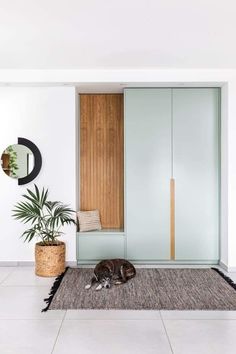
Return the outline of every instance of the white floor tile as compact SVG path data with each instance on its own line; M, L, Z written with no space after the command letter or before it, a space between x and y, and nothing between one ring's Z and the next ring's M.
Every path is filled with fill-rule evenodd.
M48 311L45 313L41 313L41 311L45 306L43 299L48 297L49 287L32 287L34 286L26 287L2 286L0 289L0 319L60 319L64 317L65 311L55 310L57 311Z
M122 320L131 320L135 319L138 320L161 319L159 311L151 311L143 310L139 311L133 310L67 310L66 316L65 319L70 319L93 320L117 320L115 319Z
M235 284L236 282L236 273L235 272L233 273L226 273L226 275L232 279Z
M236 321L232 320L164 320L166 328L174 354L235 354L235 343Z
M1 284L1 286L46 286L50 287L53 285L55 278L52 277L48 278L36 276L35 273L34 267L16 267L12 272Z
M164 354L171 354L169 343L161 320L145 320L141 321L135 320L118 320L114 321L100 320L92 321L82 320L64 320L53 354L64 354L68 352L71 354L76 354L80 353L87 354L102 354L106 353L113 354L155 354L159 353Z
M182 320L207 319L211 320L220 319L224 320L222 319L236 320L236 311L197 311L199 310L193 311L188 311L190 310L182 311L171 311L161 310L160 312L163 319L167 319L172 320L170 319L178 320Z
M0 286L4 280L16 269L13 267L0 267Z
M61 320L49 320L45 321L39 320L0 320L0 353L5 354L51 354L61 323Z

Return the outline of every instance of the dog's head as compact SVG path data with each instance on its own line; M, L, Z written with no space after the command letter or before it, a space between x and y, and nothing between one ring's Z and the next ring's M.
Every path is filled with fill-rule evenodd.
M105 275L100 279L100 285L101 283L102 287L107 289L111 288L111 276Z

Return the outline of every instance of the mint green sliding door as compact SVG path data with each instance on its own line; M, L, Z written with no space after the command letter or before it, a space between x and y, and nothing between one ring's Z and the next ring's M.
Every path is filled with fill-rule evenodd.
M201 89L197 88L189 89L173 89L173 174L175 181L175 259L187 261L215 261L219 259L219 175L219 138L219 90L216 88L205 88Z
M125 89L125 138L126 214L127 258L131 260L148 261L163 261L216 262L219 258L219 111L220 91L216 88L193 88L179 89ZM175 207L175 213L170 215L170 181L173 177L175 189L171 191ZM174 240L170 229L170 225L174 225Z
M127 258L131 260L149 261L154 260L169 260L170 254L170 226L169 213L170 193L169 189L171 172L171 89L125 89L125 146L126 204L126 224L127 246Z

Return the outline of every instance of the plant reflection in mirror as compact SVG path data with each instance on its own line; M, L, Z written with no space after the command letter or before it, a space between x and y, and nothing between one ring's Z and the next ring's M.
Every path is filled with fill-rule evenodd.
M17 153L14 149L12 145L10 145L5 151L5 153L9 154L9 165L10 173L11 177L17 178L17 171L19 168L17 164Z

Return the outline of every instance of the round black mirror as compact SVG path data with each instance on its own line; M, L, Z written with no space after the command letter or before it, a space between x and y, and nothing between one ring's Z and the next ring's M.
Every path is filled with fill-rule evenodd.
M21 185L31 182L39 173L42 165L42 159L41 154L39 150L35 144L28 140L24 138L18 138L18 144L9 145L3 152L1 156L1 166L5 174L9 176L18 180L18 184Z

